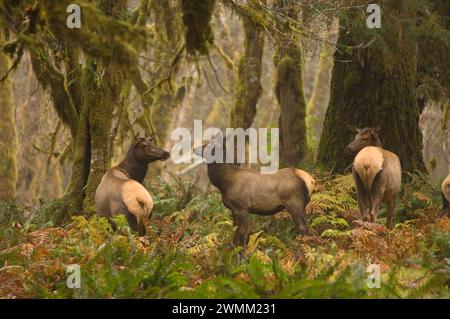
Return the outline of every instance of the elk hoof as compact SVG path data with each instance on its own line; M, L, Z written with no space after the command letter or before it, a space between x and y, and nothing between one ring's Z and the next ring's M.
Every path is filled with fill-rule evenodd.
M298 232L300 235L304 235L303 236L308 234L308 228L303 226L304 227L300 227L298 228Z

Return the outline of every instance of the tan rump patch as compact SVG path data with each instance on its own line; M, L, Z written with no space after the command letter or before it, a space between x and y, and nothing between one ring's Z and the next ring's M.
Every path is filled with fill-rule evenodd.
M373 182L376 176L382 169L384 160L383 155L383 149L379 147L367 146L360 151L356 156L354 160L354 167L356 171L360 177L366 189L369 190L371 189Z
M121 196L123 201L130 213L135 216L139 224L143 221L147 220L150 216L151 212L153 208L153 202L151 197L148 191L139 183L133 180L129 180L124 183L122 187Z
M446 199L450 201L450 173L444 180L441 186L442 193L443 193Z
M311 196L314 189L314 185L315 181L311 175L305 171L304 171L300 169L295 169L295 174L299 177L305 182L308 192L309 196Z

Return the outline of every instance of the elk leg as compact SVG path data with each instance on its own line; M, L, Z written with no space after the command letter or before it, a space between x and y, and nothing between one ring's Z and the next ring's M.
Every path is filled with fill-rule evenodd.
M232 212L233 226L237 226L238 225L237 222L237 217L236 213Z
M446 216L447 215L449 215L450 217L450 209L446 209L448 210L443 210L439 213L438 218L442 218Z
M375 177L372 183L372 186L370 191L371 203L371 209L370 214L371 222L375 223L377 220L378 215L380 206L384 195L384 188L382 185L382 171L380 171Z
M297 202L291 202L287 204L286 205L286 209L287 209L296 225L296 228L299 234L304 235L308 234L308 225L307 218L304 212L305 210L306 204L300 201L295 201Z
M395 205L396 200L396 196L394 196L394 198L390 200L387 204L387 216L386 225L388 229L392 229L393 225L393 217Z
M370 206L370 200L369 195L360 177L357 172L353 170L353 175L355 182L357 191L358 199L358 204L362 222L363 221L368 221L370 218L369 212Z
M136 232L139 232L138 228L138 224L135 216L129 212L127 211L125 215L126 218L131 229ZM139 234L140 236L140 233Z
M235 240L235 245L239 245L243 247L245 249L247 244L248 236L249 221L248 214L246 211L237 211L233 212L237 224L237 228Z

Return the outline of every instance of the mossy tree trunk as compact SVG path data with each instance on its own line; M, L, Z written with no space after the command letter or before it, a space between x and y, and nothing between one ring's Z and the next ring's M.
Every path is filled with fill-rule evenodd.
M179 3L169 0L161 0L152 3L152 9L153 9L158 39L162 46L161 49L155 49L154 54L159 60L163 60L170 61L170 63L162 64L157 68L156 73L163 77L168 76L167 81L163 81L156 89L154 93L154 99L150 113L150 118L161 147L164 145L168 134L174 110L180 101L177 96L176 77L180 66L182 50L180 50L180 43L182 43L181 30L181 21L177 5Z
M143 1L136 18L127 11L127 0L98 0L91 6L84 6L82 13L82 29L71 29L66 27L66 9L71 1L63 0L56 5L53 1L43 1L34 7L24 3L13 5L7 2L0 14L9 32L15 36L15 40L8 44L8 50L16 55L18 62L25 49L30 53L33 69L40 84L49 93L58 116L63 124L69 128L72 139L72 173L62 201L62 213L67 216L82 212L84 198L86 210L91 211L93 207L93 195L101 177L109 166L111 154L111 120L114 108L121 102L117 98L122 91L122 79L126 75L138 89L138 93L145 93L146 86L139 86L139 81L143 82L138 71L138 53L142 51L148 43L148 32L143 26L148 15L148 1ZM27 22L25 27L17 28L26 18ZM3 16L5 12L9 14L8 20ZM129 22L134 21L136 26Z
M93 212L95 208L95 191L103 175L110 166L111 152L111 126L114 109L118 103L123 83L123 67L108 57L96 57L84 54L84 65L80 64L80 52L77 48L65 47L66 42L62 42L65 72L58 71L52 63L50 55L42 50L30 50L34 69L41 85L49 92L58 115L70 129L72 140L72 171L69 182L62 200L63 204L62 209L67 216L84 212ZM126 9L126 1L103 0L98 3L98 8L107 16L122 17ZM59 33L55 23L52 30L55 33Z
M90 170L91 152L91 141L89 127L89 105L86 101L86 96L84 93L81 102L81 109L76 133L73 138L72 157L72 170L70 179L63 198L63 211L69 216L81 213L85 194L85 188L88 178ZM86 81L89 82L88 75L92 72L85 67L82 72L83 76L82 86L84 89L87 85Z
M7 77L4 81L0 82L0 112L1 116L0 125L0 181L0 201L14 201L16 196L17 169L16 154L17 150L16 133L14 115L14 104L11 80ZM10 67L10 63L9 59L4 52L0 51L0 74L6 74ZM2 35L3 30L0 30L0 41L4 40L3 33Z
M89 58L86 64L82 82L83 100L83 105L88 115L88 123L90 142L90 150L88 150L86 155L90 155L90 165L84 169L89 169L88 176L83 204L83 212L95 213L95 192L103 176L110 167L111 155L111 142L112 144L111 132L113 113L121 98L121 94L124 83L124 76L120 66L112 61L107 59L97 59ZM106 15L118 18L126 14L127 6L127 2L122 0L104 0L99 3L100 8Z
M328 104L330 93L330 83L333 64L333 55L335 48L334 44L336 39L338 24L336 19L331 23L329 23L325 37L327 41L322 43L317 73L315 78L311 95L308 101L306 110L307 114L306 120L308 135L308 143L312 149L317 150L318 145L323 127L323 122Z
M357 12L351 12L341 16L341 26L332 76L330 102L326 115L318 152L318 161L331 171L342 173L352 161L352 157L345 154L344 149L355 135L346 126L351 125L362 127L380 127L383 146L399 155L403 171L425 170L422 155L422 136L419 126L420 112L415 94L416 82L416 45L408 32L415 23L415 15L407 7L404 1L387 1L382 7L390 15L383 15L382 29L367 29L364 16Z
M305 119L306 113L306 104L303 90L302 69L302 56L301 43L298 35L286 31L276 38L274 61L277 71L275 90L277 100L280 106L280 161L282 166L298 166L300 162L304 157L307 150L306 129ZM276 0L274 3L274 9L281 12L295 20L299 17L298 9L293 0ZM278 26L283 30L286 26Z
M244 52L239 62L237 81L236 81L234 102L230 118L230 126L236 128L242 128L246 129L252 125L256 112L256 108L258 100L262 92L262 87L260 82L262 66L262 56L264 48L264 35L263 31L248 19L243 17L244 41Z
M103 176L110 167L111 155L111 145L112 141L111 134L111 129L114 109L120 99L121 90L124 83L122 74L119 67L113 63L103 66L98 65L94 63L89 63L86 72L89 73L83 83L84 101L88 114L89 132L91 149L90 154L89 176L87 181L86 192L83 204L83 211L88 212L95 212L95 191ZM101 79L97 79L96 75L102 73Z

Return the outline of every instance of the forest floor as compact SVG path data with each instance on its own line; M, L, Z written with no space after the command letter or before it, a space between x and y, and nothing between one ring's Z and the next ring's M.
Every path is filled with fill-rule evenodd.
M316 190L307 209L311 234L303 237L295 234L293 222L286 211L271 217L251 216L251 233L246 254L232 244L234 231L230 212L222 205L220 194L216 192L200 194L183 182L168 184L160 180L148 186L156 203L147 236L139 237L130 231L124 218L116 218L118 229L114 231L104 218L77 216L60 226L39 215L49 216L52 205L48 203L34 210L28 218L24 218L24 208L3 204L0 215L0 298L450 298L450 218L435 220L441 204L439 189L429 184L423 175L412 175L410 183L405 184L396 208L394 229L389 231L384 226L384 208L377 224L359 222L355 191L351 176L333 176L325 174L315 174L318 180ZM81 289L67 288L67 267L71 264L79 264L81 273ZM381 288L368 288L369 264L379 265L381 272Z

